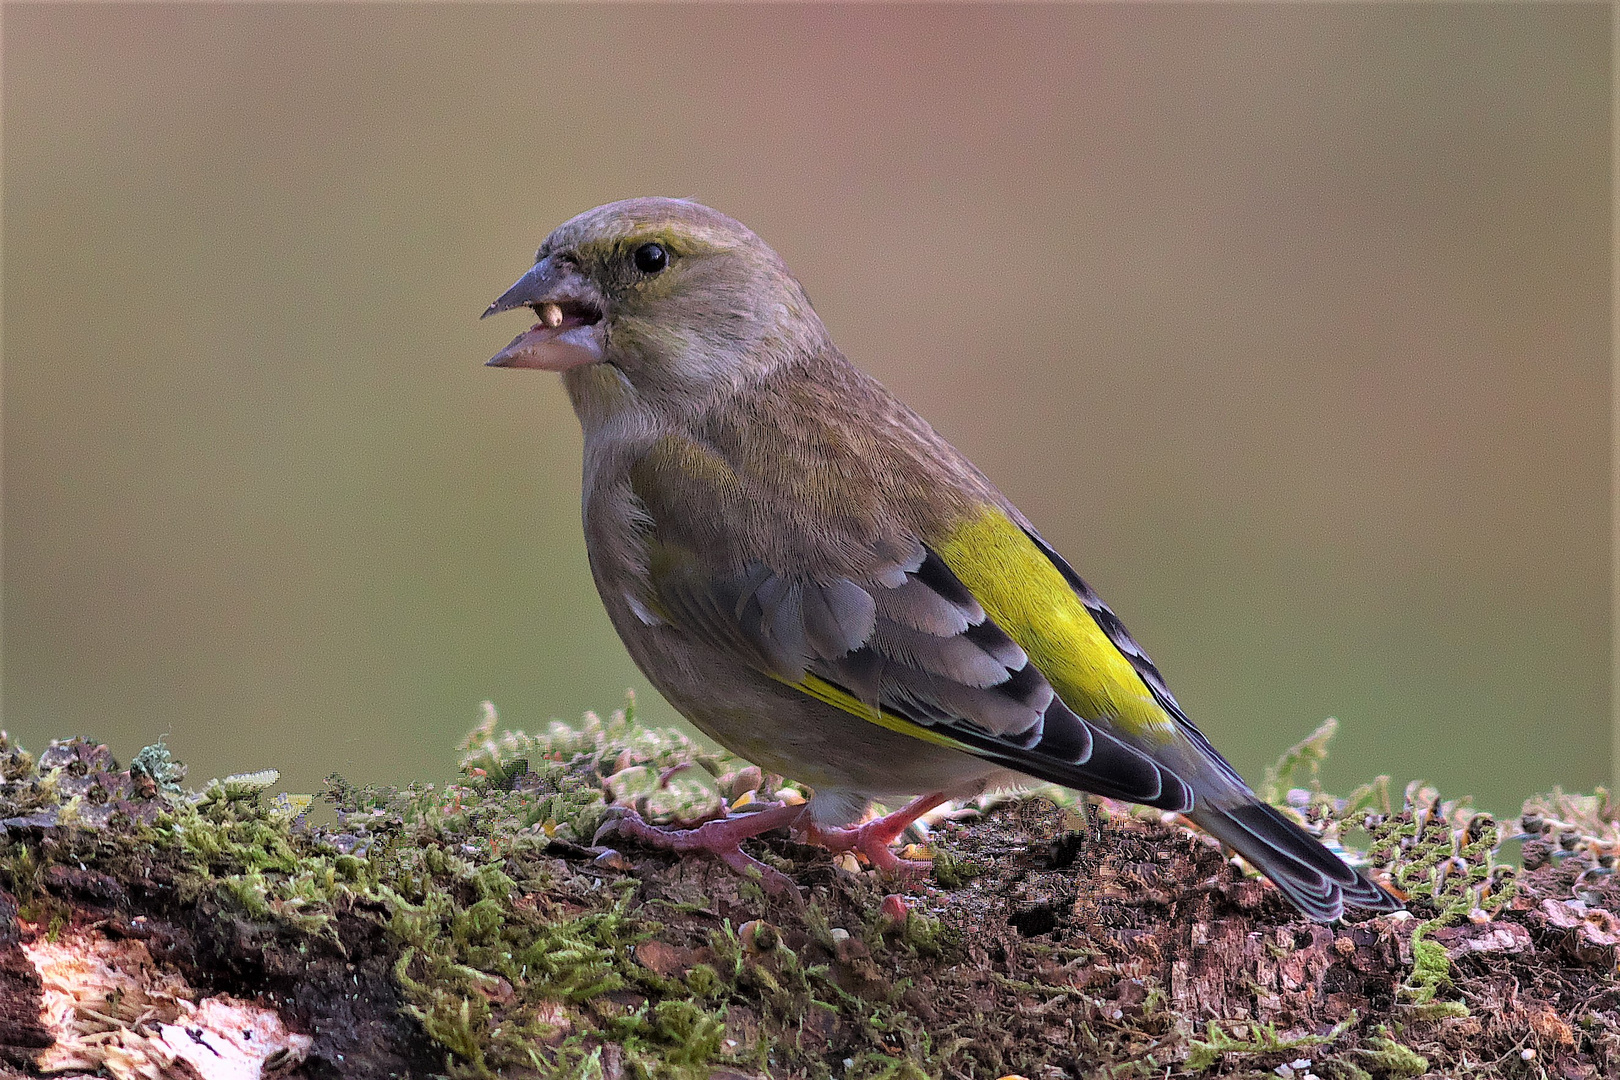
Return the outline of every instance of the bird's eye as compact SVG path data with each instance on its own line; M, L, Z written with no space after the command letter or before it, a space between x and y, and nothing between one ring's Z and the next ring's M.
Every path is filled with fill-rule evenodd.
M665 248L657 243L646 243L637 248L633 254L633 261L638 270L646 274L655 274L665 269L668 264L668 254Z

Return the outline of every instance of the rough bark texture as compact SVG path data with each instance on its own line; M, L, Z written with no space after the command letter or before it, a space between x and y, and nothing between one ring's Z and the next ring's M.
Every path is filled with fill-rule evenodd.
M20 930L16 900L10 894L0 891L0 1064L24 1065L32 1061L38 1052L51 1045L52 1037L42 1022L39 1005L42 988L39 975L24 953L19 943Z
M307 1077L502 1076L1172 1077L1198 1074L1303 1077L1494 1076L1572 1080L1620 1075L1620 892L1612 878L1614 816L1605 799L1550 799L1527 820L1526 870L1516 878L1489 859L1495 828L1421 794L1405 810L1366 821L1392 880L1412 888L1411 913L1328 927L1300 921L1269 884L1241 873L1215 845L1183 826L1106 807L1099 816L1032 797L966 811L934 830L935 879L908 887L779 837L753 843L752 851L799 882L801 899L771 896L708 859L589 847L589 833L606 799L680 817L700 816L704 793L781 792L781 782L620 718L540 738L474 733L460 781L441 791L374 792L333 785L338 823L320 828L242 783L212 786L200 799L166 795L81 741L52 747L43 770L6 746L0 914L0 1075L23 1075L53 1036L41 1023L41 985L18 942L79 933L141 940L158 966L180 973L199 997L218 993L257 1001L314 1041L302 1062L283 1062L281 1074ZM689 764L690 789L660 773ZM125 804L109 815L79 809Z

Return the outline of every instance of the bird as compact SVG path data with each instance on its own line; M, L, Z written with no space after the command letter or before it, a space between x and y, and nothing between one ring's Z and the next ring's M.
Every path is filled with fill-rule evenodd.
M652 826L632 813L610 818L600 832L679 852L704 851L778 889L787 878L741 850L742 840L784 827L806 842L857 854L882 871L919 869L889 848L916 818L945 802L1041 781L1180 814L1249 861L1308 919L1331 923L1349 908L1392 912L1402 903L1258 797L1179 706L1159 670L1115 614L991 481L915 412L843 355L780 255L742 223L692 200L646 196L602 204L559 225L540 245L533 264L483 315L530 308L538 320L487 362L490 366L558 371L583 433L582 518L590 572L610 620L639 669L684 718L738 756L811 787L811 798L679 829ZM873 807L909 798L899 809L869 820Z

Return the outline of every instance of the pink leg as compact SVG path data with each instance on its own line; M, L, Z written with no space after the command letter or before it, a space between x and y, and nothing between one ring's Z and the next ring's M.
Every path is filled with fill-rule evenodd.
M801 841L825 847L833 851L852 851L864 857L877 869L901 873L927 873L930 863L899 859L888 847L919 817L948 800L947 793L937 792L916 798L904 807L878 819L851 828L825 827L808 822L795 826L795 831Z
M593 843L600 843L604 837L616 834L634 839L652 847L677 852L702 851L714 855L738 873L751 877L757 873L763 886L772 893L797 893L794 884L787 876L741 851L741 841L783 826L790 826L804 814L805 805L778 805L757 812L738 814L705 823L695 829L672 829L649 825L632 811L608 820L597 831Z

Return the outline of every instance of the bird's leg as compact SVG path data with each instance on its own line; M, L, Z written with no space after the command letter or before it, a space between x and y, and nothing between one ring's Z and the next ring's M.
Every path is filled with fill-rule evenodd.
M593 839L593 844L600 844L604 837L616 834L634 839L648 846L676 852L702 851L713 855L737 872L749 877L757 874L763 887L774 893L796 893L795 886L787 876L743 852L740 846L741 841L783 826L790 826L804 814L805 804L782 804L750 813L736 814L689 829L675 829L650 825L632 810L604 822Z
M924 814L947 801L949 797L944 791L918 797L899 810L860 825L848 828L819 826L812 821L802 822L794 827L795 839L835 851L852 851L864 857L873 866L882 870L901 873L925 873L931 868L931 863L900 859L888 848L909 826Z

